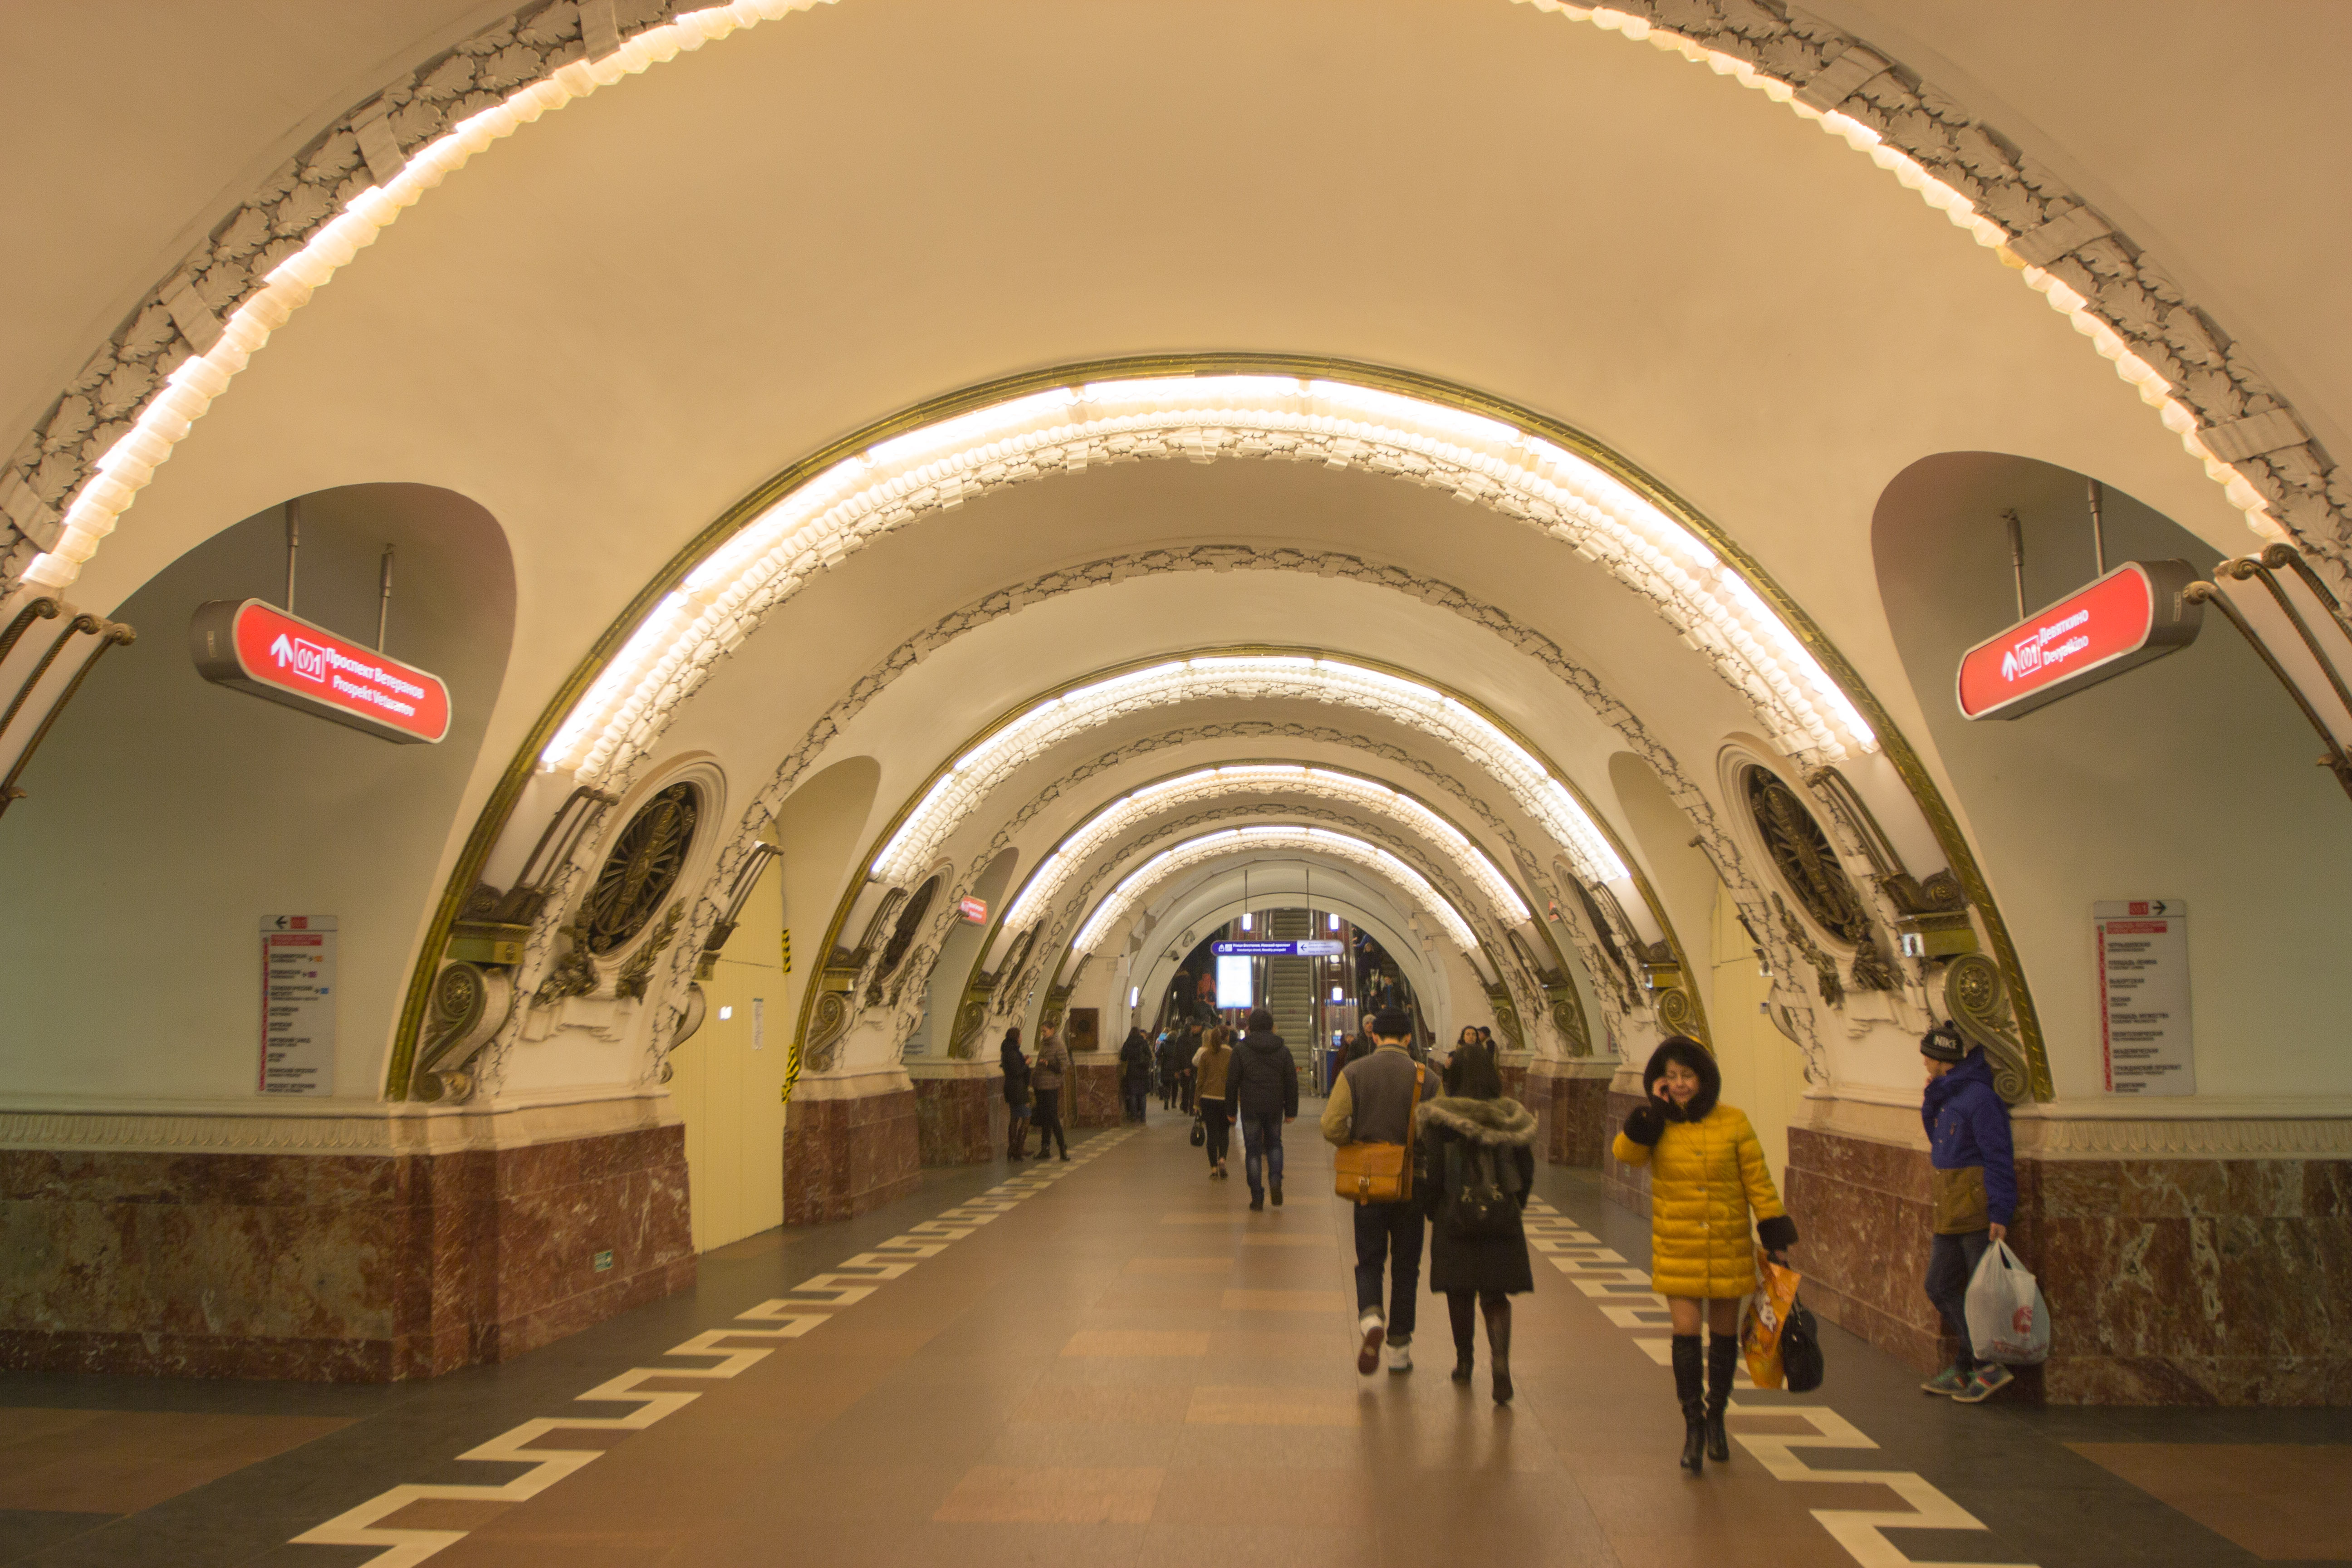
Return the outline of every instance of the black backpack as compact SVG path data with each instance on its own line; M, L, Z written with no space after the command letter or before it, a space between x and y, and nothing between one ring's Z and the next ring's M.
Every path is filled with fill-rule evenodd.
M1458 1141L1449 1141L1444 1151L1446 1199L1439 1220L1450 1236L1465 1239L1482 1239L1516 1235L1519 1226L1519 1213L1515 1195L1518 1185L1517 1165L1504 1159L1501 1152L1490 1146L1472 1146Z

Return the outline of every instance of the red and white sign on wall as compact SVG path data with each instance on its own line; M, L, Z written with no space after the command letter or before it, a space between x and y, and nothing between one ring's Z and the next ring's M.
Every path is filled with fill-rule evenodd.
M1955 687L1959 710L1967 720L2011 719L2187 646L2195 638L2201 621L2202 605L2185 600L2184 591L2200 574L2187 561L2126 562L2080 591L1966 652L1960 661Z
M438 678L257 599L210 602L199 607L191 625L192 647L198 671L205 679L321 716L400 743L438 743L449 731L450 705L447 689Z
M2100 988L2102 1058L2105 1091L2116 1095L2183 1096L2195 1094L2185 902L2179 900L2128 900L2096 902L2094 910L2097 981Z
M960 917L966 922L983 925L988 920L989 910L985 901L974 897L965 897L959 900L958 909Z

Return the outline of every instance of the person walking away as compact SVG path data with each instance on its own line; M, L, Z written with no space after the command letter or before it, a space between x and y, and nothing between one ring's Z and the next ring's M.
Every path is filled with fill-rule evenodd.
M1429 1277L1432 1290L1445 1295L1457 1359L1452 1380L1467 1384L1474 1373L1475 1307L1486 1319L1496 1404L1509 1404L1514 1393L1508 1361L1512 1321L1509 1295L1532 1291L1533 1281L1521 1216L1532 1189L1537 1119L1522 1103L1504 1096L1499 1070L1485 1051L1458 1046L1446 1094L1417 1107L1418 1195L1431 1225Z
M1007 1159L1016 1163L1026 1157L1026 1144L1030 1123L1032 1091L1032 1068L1021 1047L1020 1031L1017 1026L1008 1029L1001 1045L1001 1060L1003 1077L1003 1092L1008 1110Z
M1360 1342L1357 1363L1360 1375L1376 1371L1385 1341L1390 1372L1399 1374L1412 1370L1411 1345L1416 1325L1420 1267L1423 1247L1423 1210L1410 1191L1398 1202L1357 1203L1353 1215ZM1367 1028L1376 1048L1346 1067L1334 1085L1319 1123L1324 1138L1334 1145L1370 1142L1403 1145L1411 1142L1418 1103L1438 1100L1442 1087L1434 1071L1416 1062L1408 1050L1412 1025L1401 1010L1386 1010L1373 1016ZM1381 1300L1384 1268L1389 1277L1386 1310Z
M1033 1116L1038 1140L1037 1158L1045 1159L1050 1149L1057 1145L1061 1161L1070 1160L1062 1114L1061 1095L1070 1057L1053 1025L1042 1026L1035 1058L1031 1073Z
M1976 1360L1966 1320L1965 1298L1977 1267L1992 1241L2004 1239L2017 1205L2011 1121L1982 1048L1969 1048L1953 1024L1944 1022L1923 1037L1920 1048L1927 1079L1921 1116L1930 1141L1933 1237L1924 1289L1958 1341L1956 1360L1920 1386L1924 1391L1971 1404L1982 1402L2015 1377L2008 1367Z
M1121 1046L1118 1060L1121 1063L1122 1114L1124 1121L1140 1122L1145 1120L1147 1097L1152 1059L1152 1050L1150 1039L1139 1027L1132 1027Z
M1204 1127L1204 1144L1213 1179L1228 1179L1227 1156L1232 1124L1227 1086L1228 1074L1233 1057L1229 1032L1223 1025L1213 1025L1205 1033L1202 1045L1192 1060L1196 1079L1199 1112Z
M1776 1258L1797 1241L1797 1231L1777 1194L1757 1135L1744 1112L1719 1101L1721 1079L1712 1056L1694 1039L1677 1034L1659 1045L1643 1069L1644 1102L1630 1112L1612 1151L1620 1163L1650 1167L1653 1229L1653 1289L1666 1299L1673 1319L1672 1363L1686 1429L1680 1464L1696 1476L1707 1458L1727 1462L1730 1453L1723 1419L1739 1352L1737 1335L1739 1303L1758 1285L1749 1213L1762 1247ZM1703 1315L1710 1333L1702 1373L1699 1328Z
M1227 1104L1242 1129L1252 1212L1263 1210L1269 1187L1275 1207L1283 1206L1283 1126L1296 1118L1299 1100L1296 1065L1283 1037L1274 1032L1271 1013L1259 1007L1248 1014L1249 1030L1234 1052L1224 1072Z
M1172 1030L1161 1037L1158 1046L1156 1065L1160 1097L1164 1110L1173 1110L1177 1089L1177 1061L1181 1045L1181 1035Z

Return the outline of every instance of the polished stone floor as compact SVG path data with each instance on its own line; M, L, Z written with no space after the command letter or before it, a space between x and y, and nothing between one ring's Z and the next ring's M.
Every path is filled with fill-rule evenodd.
M1414 1565L1466 1558L1570 1565L2029 1563L2061 1568L2352 1561L2352 1412L1969 1409L1918 1394L1912 1372L1828 1329L1829 1382L1817 1394L1740 1394L1734 1460L1696 1481L1680 1474L1663 1318L1646 1289L1646 1226L1607 1204L1589 1173L1546 1170L1529 1221L1541 1254L1536 1295L1520 1299L1513 1407L1490 1403L1485 1367L1469 1388L1452 1384L1443 1301L1424 1298L1416 1372L1360 1379L1353 1369L1346 1205L1328 1197L1328 1154L1306 1117L1291 1130L1289 1206L1251 1215L1243 1182L1210 1183L1178 1117L1156 1115L1150 1127L1090 1136L1072 1162L928 1173L919 1194L848 1225L770 1233L706 1255L698 1288L499 1367L389 1389L0 1375L0 1563L44 1565L564 1564L571 1568L782 1563Z

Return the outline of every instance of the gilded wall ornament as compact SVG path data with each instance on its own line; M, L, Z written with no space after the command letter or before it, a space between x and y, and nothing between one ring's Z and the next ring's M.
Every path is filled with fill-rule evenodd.
M1872 941L1867 908L1813 815L1779 776L1768 768L1751 765L1744 773L1743 783L1750 816L1783 882L1814 922L1847 945L1861 947Z
M676 884L692 844L699 811L699 797L692 784L679 783L658 792L635 815L618 837L584 902L577 922L585 932L588 951L601 956L626 943L640 932Z
M683 902L671 904L651 937L629 956L619 971L615 983L615 996L627 999L642 999L646 994L656 962L675 937L684 912Z
M1781 894L1774 891L1772 900L1787 937L1815 972L1817 991L1824 1004L1832 1007L1842 1007L1844 1000L1844 987L1834 959L1819 945L1788 906Z

